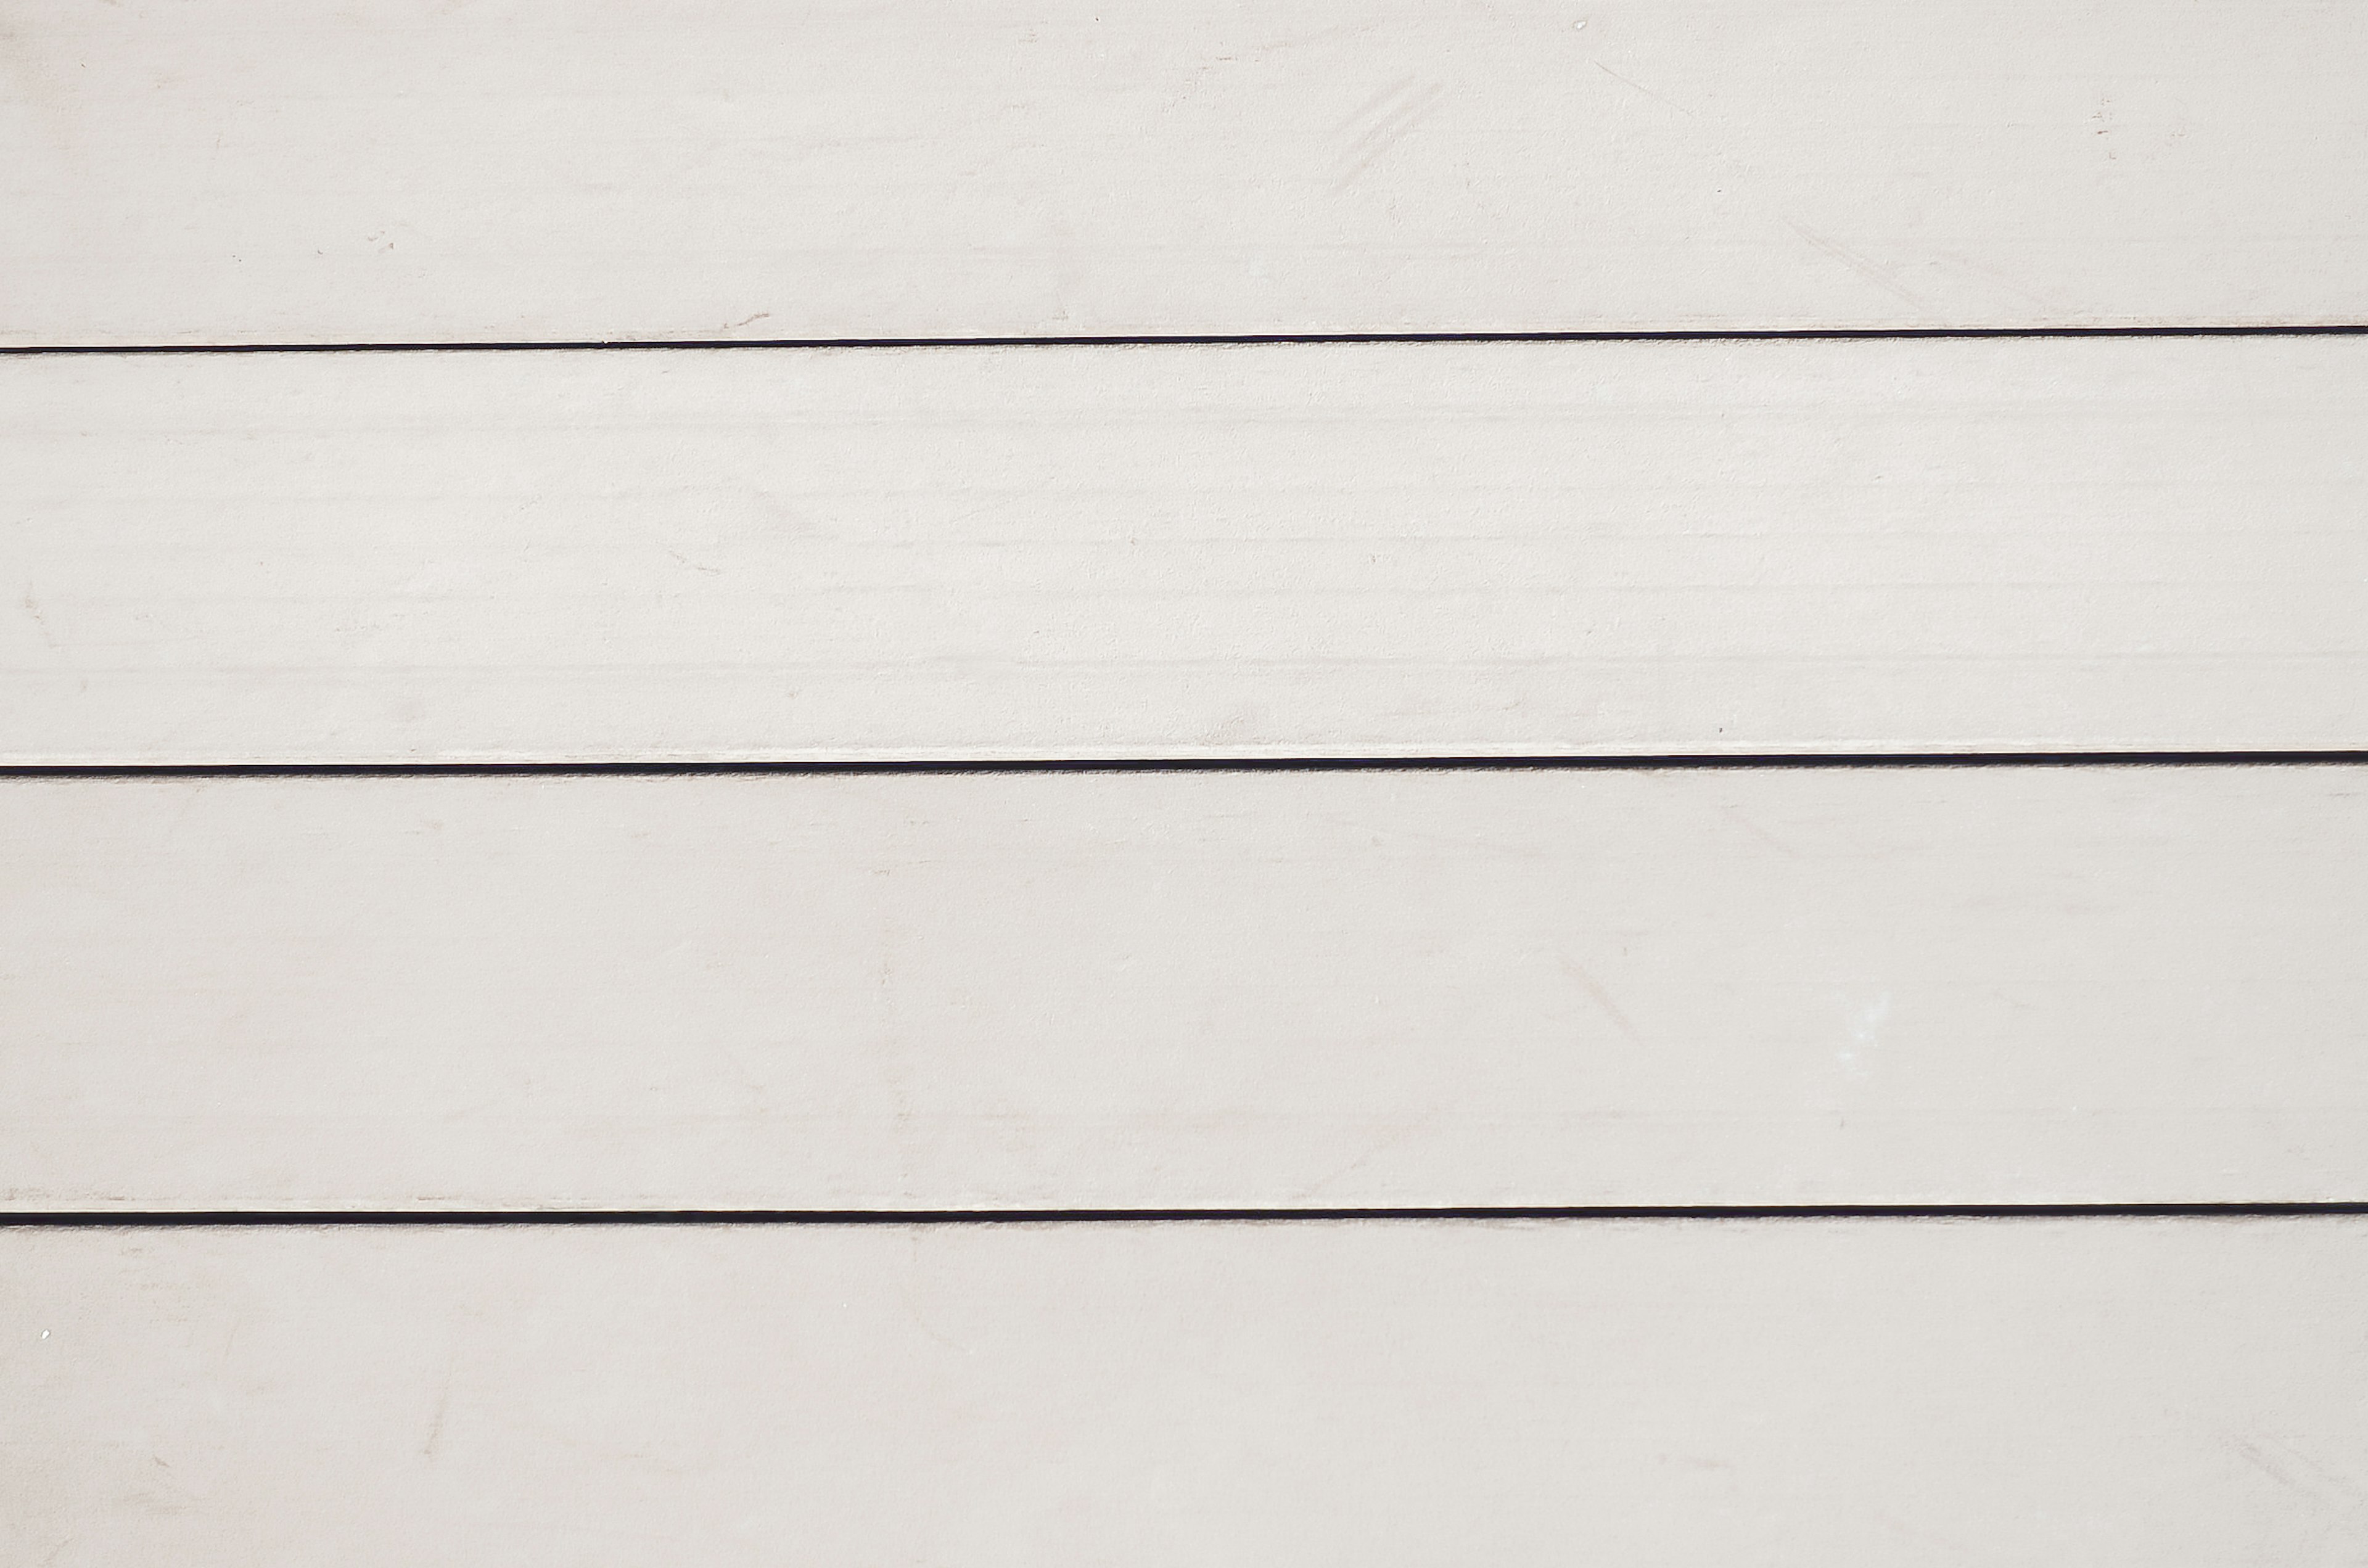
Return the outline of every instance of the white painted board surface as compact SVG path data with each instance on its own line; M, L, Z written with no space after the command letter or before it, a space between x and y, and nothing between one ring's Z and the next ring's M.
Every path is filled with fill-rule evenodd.
M903 1208L2319 1200L2368 1199L2368 768L2179 768L5 781L0 801L0 1195L16 1210Z
M2368 744L2368 339L1839 342L70 358L0 362L0 759L17 763L1607 754L2362 747Z
M2367 8L2310 0L1522 0L1452 5L1337 0L769 4L546 0L503 4L17 0L0 69L0 343L155 344L2297 323L2368 321Z
M2368 1551L2368 1221L2321 1221L956 1228L21 1233L0 1235L0 1381L7 1391L0 1532L9 1561L66 1568L154 1562L196 1568L518 1561L581 1567L800 1562L1094 1568L1109 1563L1397 1567L1452 1562L1888 1568L1907 1558L2001 1568L2350 1563Z

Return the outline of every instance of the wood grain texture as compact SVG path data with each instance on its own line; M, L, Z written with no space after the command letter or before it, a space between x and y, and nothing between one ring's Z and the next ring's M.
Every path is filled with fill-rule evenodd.
M10 1233L0 1288L0 1375L10 1391L0 1527L10 1560L68 1568L146 1561L212 1568L503 1560L571 1566L813 1562L1087 1568L1108 1563L1329 1565L1648 1563L1696 1568L1887 1568L1907 1556L1986 1567L2173 1568L2353 1562L2364 1551L2367 1221L2214 1221L1508 1226L1190 1226L962 1229Z
M11 575L0 624L0 757L14 763L1481 755L2362 747L2368 733L2368 338L2156 341L1795 342L43 358L0 363L0 517Z
M10 781L0 801L0 1194L17 1210L1020 1207L2330 1200L2368 1199L2367 768L2271 768Z
M1588 0L1452 6L1357 0L1108 6L1078 0L988 0L958 6L714 0L653 10L621 0L142 3L17 0L0 70L0 342L131 344L2292 323L2368 320L2367 10L2309 0Z

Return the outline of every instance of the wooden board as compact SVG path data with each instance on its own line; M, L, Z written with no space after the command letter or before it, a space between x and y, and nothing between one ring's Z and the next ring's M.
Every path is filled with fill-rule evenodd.
M2312 1200L2368 1199L2367 768L2243 768L6 781L0 796L0 1196L14 1209L909 1208Z
M2312 0L1486 0L1486 4L508 0L12 0L0 49L0 1562L278 1568L344 1563L1527 1564L2180 1568L2368 1562L2368 6ZM1107 1222L683 1224L652 1210L1326 1210L1471 1207L2317 1204L2310 1219ZM2253 753L2224 766L404 775L407 765L2193 752ZM461 352L159 354L170 348L473 345Z
M1606 344L42 358L0 363L0 481L10 575L0 636L0 758L16 763L1486 755L2362 747L2368 737L2368 338L2203 340Z
M0 1375L9 1392L0 1529L9 1561L66 1568L149 1561L201 1568L505 1561L598 1565L808 1562L1094 1568L1106 1564L1657 1563L1680 1568L1888 1568L1904 1558L2001 1568L2068 1561L2107 1568L2351 1562L2368 1549L2368 1221L2290 1221L1062 1227L1058 1228L9 1233Z
M0 59L0 342L137 344L2233 324L2368 321L2368 183L2360 179L2368 9L2305 0L1514 0L1460 6L1328 0L1110 6L1078 0L986 0L958 6L719 0L653 9L623 0L142 3L17 0Z

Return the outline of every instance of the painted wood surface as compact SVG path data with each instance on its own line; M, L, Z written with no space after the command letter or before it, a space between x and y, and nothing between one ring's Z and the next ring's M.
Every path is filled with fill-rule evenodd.
M2074 1561L2104 1568L2351 1562L2365 1551L2368 1221L1325 1226L15 1233L0 1283L0 1375L9 1392L0 1529L11 1560L65 1568L152 1561L210 1568L496 1559L576 1566L871 1562L939 1565L1572 1563L1886 1568L1906 1557L2003 1568Z
M0 622L0 759L20 763L1491 755L2301 748L2368 746L2368 338L1802 342L34 358L0 363L0 493L11 574Z
M0 795L0 1192L14 1209L905 1208L2322 1200L2368 1198L2367 768L2218 767L8 781Z
M1118 6L1067 0L987 0L957 6L713 0L655 9L620 0L484 4L17 0L0 62L0 343L143 344L2240 324L2368 321L2367 10L2305 0L1506 0L1481 6L1316 0Z
M2308 767L0 779L0 1210L372 1210L2342 1202L2368 1199L2368 767ZM2368 338L2277 337L74 357L0 359L0 766L2315 750L2368 747ZM0 1561L42 1564L1187 1563L2330 1564L2368 1559L2368 1219L0 1229ZM2331 326L2368 323L2368 6L2287 0L1894 5L1879 0L887 4L20 1L0 17L0 347Z

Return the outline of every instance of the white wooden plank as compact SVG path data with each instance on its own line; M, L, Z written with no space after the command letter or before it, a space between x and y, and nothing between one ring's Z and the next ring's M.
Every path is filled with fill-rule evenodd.
M2256 768L8 781L0 799L0 1193L12 1209L905 1208L2317 1200L2368 1198L2367 768Z
M2368 742L2368 339L1608 344L37 358L0 364L7 612L0 623L0 757L16 762L1015 757L2341 747Z
M0 1374L9 1390L0 1529L10 1561L63 1568L152 1561L200 1568L512 1561L576 1564L855 1562L968 1565L1645 1563L1683 1568L1886 1568L1908 1557L1988 1568L2073 1562L2107 1568L2352 1562L2368 1548L2368 1221L1452 1226L1169 1226L962 1229L0 1233Z
M2342 0L1506 0L1483 6L1314 0L1112 6L1079 0L984 0L959 6L566 0L452 6L426 0L214 0L205 5L20 0L10 6L0 108L0 343L188 343L2335 322L2368 320L2368 182L2361 181L2368 10Z

